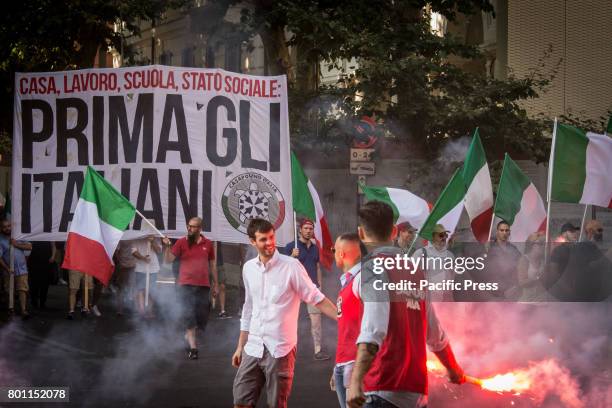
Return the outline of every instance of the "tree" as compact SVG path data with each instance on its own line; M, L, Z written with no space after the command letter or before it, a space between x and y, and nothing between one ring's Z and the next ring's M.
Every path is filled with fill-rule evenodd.
M184 6L188 0L90 0L86 1L76 0L55 1L51 0L29 0L20 2L7 2L0 17L0 42L3 46L0 50L0 70L1 96L0 131L10 135L12 130L13 96L14 76L15 72L30 72L53 71L93 67L97 53L100 48L104 50L110 46L120 47L122 32L115 32L112 25L122 20L127 31L138 34L140 20L153 20L160 17L166 9Z
M329 141L333 146L351 130L353 121L364 115L373 116L380 120L386 134L433 157L448 140L468 135L478 126L488 151L494 155L510 147L538 161L546 160L548 152L543 134L549 123L541 118L529 117L520 102L535 97L551 80L534 74L526 78L510 78L503 81L460 69L455 61L473 61L483 58L479 49L452 35L438 36L430 29L430 12L439 12L452 22L459 14L468 15L483 11L495 12L488 0L372 0L366 1L344 0L280 0L276 1L252 1L243 10L242 28L247 33L261 35L269 61L288 61L283 42L297 51L296 67L285 62L285 70L269 73L286 73L290 79L290 119L293 141L313 147L318 145L329 151ZM346 72L335 87L322 87L312 75L319 75L318 71L306 68L322 62L340 69L339 61L358 60L359 66L354 72ZM276 36L267 34L272 29Z

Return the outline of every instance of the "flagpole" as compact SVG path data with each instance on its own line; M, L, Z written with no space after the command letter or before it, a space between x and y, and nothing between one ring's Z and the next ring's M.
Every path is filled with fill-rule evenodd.
M558 125L557 121L557 117L555 117L554 124L552 140L550 160L549 161L549 167L547 185L547 209L546 232L546 236L544 258L544 263L546 264L548 257L550 234L550 226L551 200L552 180L554 165L554 161L555 147L557 127Z
M165 238L165 235L163 234L142 214L140 212L138 209L135 209L136 214L137 214L154 230L161 238Z
M14 310L14 286L15 282L14 271L14 260L15 256L14 252L14 248L12 244L12 236L9 242L9 300L9 309L10 311Z
M414 239L413 239L411 244L407 252L406 251L406 255L410 255L410 253L417 240L419 236L419 232L417 232Z
M490 226L489 232L487 238L487 244L491 239L491 237L494 224L495 220L495 213L493 212L491 221Z
M588 204L585 204L585 206L584 211L581 223L581 227L579 237L578 242L582 241L584 227L585 225L586 216L587 214Z
M294 231L294 249L297 248L297 218L296 213L297 212L293 211L293 215Z
M89 311L89 305L88 282L87 277L90 276L84 273L83 272L83 277L84 283L83 288L84 286L83 295L83 308L88 311Z
M145 313L146 315L146 310L148 306L149 301L150 279L150 274L148 266L147 269L145 279L145 298L144 303L145 309ZM150 241L148 241L147 244L148 247L147 256L150 256L151 254L152 249L152 245Z
M489 232L487 238L487 242L485 243L487 250L490 242L493 229L495 221L495 213L496 203L498 196L496 196L491 220ZM502 167L502 171L500 179L500 186L503 177L506 164L506 159L507 153L505 153L504 162ZM498 195L499 193L499 184L498 186Z

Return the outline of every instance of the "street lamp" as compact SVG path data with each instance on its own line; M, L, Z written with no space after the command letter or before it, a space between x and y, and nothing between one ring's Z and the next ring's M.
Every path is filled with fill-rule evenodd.
M156 43L155 39L156 31L155 24L155 20L153 19L151 25L152 23L151 34L152 34L151 39L151 64L155 64L155 53Z

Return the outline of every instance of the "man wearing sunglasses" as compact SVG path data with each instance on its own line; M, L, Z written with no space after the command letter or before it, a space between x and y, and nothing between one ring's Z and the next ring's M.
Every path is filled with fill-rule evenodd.
M442 283L447 280L452 280L454 272L452 269L444 269L445 264L451 264L447 260L454 259L454 255L447 247L447 241L450 234L442 224L436 224L433 229L432 236L432 241L425 247L421 248L414 252L413 259L423 258L422 265L425 273L425 277L430 284ZM452 291L430 291L431 301L453 301L453 296Z

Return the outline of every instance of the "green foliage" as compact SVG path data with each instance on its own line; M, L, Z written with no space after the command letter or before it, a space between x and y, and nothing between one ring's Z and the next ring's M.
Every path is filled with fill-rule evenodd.
M537 96L551 81L535 72L527 78L512 78L502 81L458 68L456 62L484 62L479 47L466 44L464 39L448 35L441 37L431 33L429 12L439 12L451 21L460 14L471 14L483 11L494 12L488 0L375 0L365 1L343 0L280 0L275 2L253 1L254 6L243 10L242 28L253 35L268 27L282 25L289 34L287 44L297 49L298 54L295 80L290 87L290 100L292 139L296 145L322 146L325 151L345 138L353 120L363 115L375 115L384 127L387 135L404 141L407 146L417 146L433 158L448 140L470 135L478 125L487 151L495 157L502 148L510 147L537 161L546 160L548 147L542 135L548 124L541 119L529 117L520 103ZM337 69L341 68L341 61L358 60L358 67L342 74L336 87L319 86L312 91L301 85L300 65L320 62Z
M112 25L120 20L124 22L126 30L134 34L138 34L140 20L158 19L167 8L182 7L188 0L61 0L26 0L28 1L7 2L0 17L0 97L1 108L0 115L0 129L10 132L11 127L14 76L15 72L40 72L92 67L99 47L115 46L119 50L122 32L115 32Z
M600 134L604 132L606 128L608 122L612 116L612 110L608 110L606 114L601 116L596 120L590 119L586 119L582 116L574 112L570 111L565 115L560 116L558 119L561 123L567 124L589 131Z

